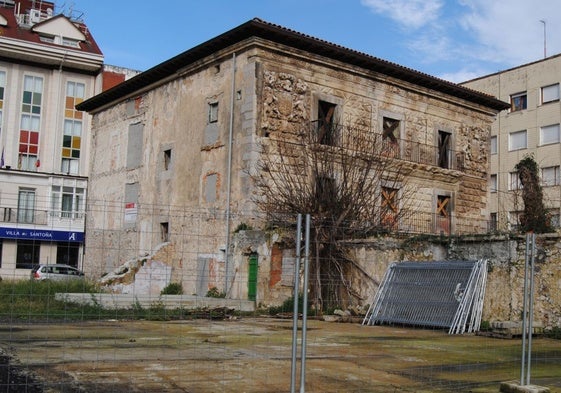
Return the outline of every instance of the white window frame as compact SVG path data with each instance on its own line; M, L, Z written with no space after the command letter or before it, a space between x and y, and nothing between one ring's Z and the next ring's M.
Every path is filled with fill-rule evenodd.
M513 191L514 190L518 190L522 189L522 184L519 177L518 172L510 172L509 175L509 190Z
M560 166L552 166L548 167L543 167L541 171L542 186L557 186L561 184Z
M53 185L51 192L51 216L52 216L64 219L82 219L85 211L85 189L78 187Z
M518 131L509 133L509 151L513 151L526 149L527 147L527 130L520 130L522 131ZM519 142L518 139L519 138L521 139ZM523 138L523 142L522 144L522 137Z
M489 180L489 189L491 193L496 193L498 188L498 178L497 174L491 174Z
M555 102L560 100L560 96L559 83L541 87L541 96L542 104L545 104L551 102Z
M553 124L546 126L540 127L540 146L560 143L561 139L561 131L560 124Z
M515 112L527 109L527 103L528 99L526 90L525 92L521 92L514 94L513 93L510 97L511 108L510 110L511 112ZM523 99L521 98L524 97Z
M490 141L490 154L492 154L493 155L498 153L498 138L495 134L495 136L491 136Z

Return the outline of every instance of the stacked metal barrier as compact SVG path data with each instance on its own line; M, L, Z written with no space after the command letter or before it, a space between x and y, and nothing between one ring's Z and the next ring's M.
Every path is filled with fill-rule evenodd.
M487 274L487 260L478 261L442 261L420 262L401 262L390 265L368 311L362 324L372 325L377 324L399 324L431 327L448 328L450 334L460 334L479 330L481 319Z

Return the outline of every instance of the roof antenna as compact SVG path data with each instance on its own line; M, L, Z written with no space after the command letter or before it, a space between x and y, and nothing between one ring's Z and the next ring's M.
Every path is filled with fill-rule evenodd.
M546 45L546 21L544 20L540 20L540 21L543 25L543 40L544 56L544 60L547 56Z

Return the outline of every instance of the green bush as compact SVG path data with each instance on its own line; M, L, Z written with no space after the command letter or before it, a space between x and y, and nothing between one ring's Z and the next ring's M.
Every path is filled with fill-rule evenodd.
M221 292L215 287L213 287L209 289L206 294L206 297L219 298L225 298L226 296L227 295L223 292Z
M238 233L241 231L251 230L253 229L252 226L245 223L241 223L235 228L234 233Z
M269 315L274 315L284 313L292 313L294 310L294 295L284 301L281 306L272 306L268 308ZM298 298L298 311L300 314L303 310L303 295L300 294ZM308 314L309 316L311 311L310 308L310 302L308 302Z
M84 318L85 314L91 313L98 315L99 307L79 305L69 303L55 300L55 293L95 293L100 292L94 283L84 280L53 281L11 280L4 280L0 282L0 296L3 300L0 304L0 319L4 320L33 319L56 319L71 320L79 318Z
M161 292L162 295L179 295L183 294L183 288L181 284L182 283L169 283Z

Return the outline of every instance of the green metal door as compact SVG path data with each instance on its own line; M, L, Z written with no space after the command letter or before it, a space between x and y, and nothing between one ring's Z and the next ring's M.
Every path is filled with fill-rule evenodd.
M249 256L248 277L248 300L256 300L257 285L258 267L258 254L252 254Z

